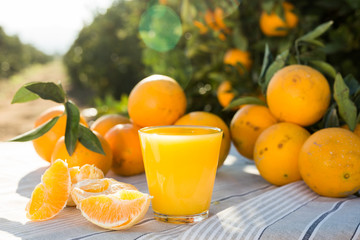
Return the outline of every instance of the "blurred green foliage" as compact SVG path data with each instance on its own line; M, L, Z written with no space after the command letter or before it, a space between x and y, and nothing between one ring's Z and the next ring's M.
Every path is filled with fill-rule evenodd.
M260 83L266 44L271 57L270 64L281 52L287 59L278 59L285 64L300 63L313 66L327 75L330 83L334 81L326 71L323 63L327 63L344 76L352 74L354 81L360 82L360 71L357 61L360 57L360 0L319 0L287 1L294 5L293 11L299 19L297 26L289 30L287 36L277 37L266 36L260 29L259 20L262 12L274 12L284 19L286 15L282 6L284 0L242 1L227 0L219 1L214 0L182 1L175 0L125 1L119 0L105 14L97 16L92 24L84 28L64 59L73 81L91 86L98 91L99 96L111 94L118 99L122 93L128 93L135 84L144 77L155 73L167 75L176 79L186 91L188 102L188 111L201 110L214 112L228 121L234 112L223 110L218 101L216 92L219 85L226 80L232 83L236 97L245 96L258 96L263 88ZM182 23L182 34L175 47L167 51L160 51L149 46L141 39L139 28L141 16L151 8L158 5L166 6L178 15ZM252 66L250 70L239 72L237 68L242 67L241 63L237 66L225 64L223 59L227 51L234 48L251 53ZM295 47L295 41L321 24L331 20L333 24L320 38L310 42L301 41ZM155 29L163 28L169 31L174 29L164 27L164 21L147 17L148 24ZM148 29L147 42L153 33Z
M83 85L91 87L100 97L104 97L109 94L113 95L115 98L119 98L123 93L129 93L132 88L140 79L144 77L143 66L141 59L141 43L138 37L138 22L145 7L145 2L136 0L132 1L119 1L114 3L112 7L108 9L106 13L97 15L92 23L81 30L78 37L73 44L64 57L64 62L68 70L72 82L78 85Z
M95 108L97 109L97 113L96 118L98 118L103 115L108 114L120 114L124 116L128 116L127 108L128 102L128 96L125 94L122 95L119 100L115 99L113 96L108 94L104 98L96 97L94 101Z
M27 44L23 44L17 36L8 36L0 26L0 78L6 78L18 72L28 66L35 63L39 63L43 64L51 60L53 58L45 54L37 49L31 45Z

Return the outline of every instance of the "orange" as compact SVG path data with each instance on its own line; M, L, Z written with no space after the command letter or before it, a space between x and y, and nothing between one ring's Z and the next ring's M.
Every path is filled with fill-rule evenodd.
M46 133L40 137L32 141L35 149L38 155L45 160L49 162L51 161L51 155L56 143L59 139L61 137L65 135L66 121L67 117L64 113L64 107L62 104L61 106L57 106L50 108L41 114L35 122L35 127L37 127L53 118L57 116L62 116L58 120L56 124ZM80 121L83 125L88 126L84 118L80 115Z
M61 160L56 160L45 172L42 176L41 181L35 188L32 193L30 201L26 204L26 217L32 221L42 221L50 219L57 215L66 205L70 192L71 183L69 170L68 169L67 163Z
M258 170L263 178L272 184L281 186L301 179L298 165L299 153L303 144L311 134L308 131L298 125L291 123L278 123L262 131L255 144L254 151L254 161Z
M207 25L215 31L219 31L220 29L220 27L216 24L215 19L214 12L210 10L208 10L205 12L204 19Z
M224 20L224 13L222 8L216 7L213 13L214 18L215 22L220 29L224 32L226 33L230 33L230 30L226 25L223 20Z
M196 20L193 22L194 26L196 26L199 30L200 34L206 34L208 32L208 28L201 22Z
M330 87L328 82L322 74L316 70L310 67L302 65L290 65L276 72L270 81L267 90L267 101L269 108L272 113L278 120L295 123L305 127L313 124L322 118L326 111L329 105L331 96Z
M288 30L296 27L298 23L298 19L297 15L293 12L294 6L288 2L284 2L283 4L285 19L285 21L281 18L274 12L270 14L266 13L268 12L263 11L260 17L260 28L263 33L268 36L285 36L288 34Z
M213 113L198 111L194 112L191 112L185 115L179 119L173 124L176 125L189 125L204 126L217 127L223 130L223 138L221 144L219 157L218 164L218 168L220 168L228 155L230 149L231 141L230 132L228 127L224 121L219 117Z
M233 90L233 87L230 81L226 80L227 81L223 81L219 86L217 90L217 98L219 102L222 107L227 107L234 98L235 96L235 94Z
M148 126L169 125L173 124L176 120L184 114L186 109L186 97L184 92L180 85L173 79L167 76L161 75L152 75L142 80L134 87L130 93L128 101L128 112L133 122L142 127Z
M115 179L109 178L104 178L100 179L87 179L79 182L75 184L74 183L71 190L71 194L73 201L74 199L74 205L78 205L80 201L86 198L91 196L102 195L112 194L117 192L117 191L125 189L128 190L136 190L138 189L134 186L130 184L125 183L116 181Z
M102 171L98 168L93 165L87 164L84 165L80 167L78 166L73 167L69 169L71 180L71 182L72 186L77 183L83 181L87 179L99 179L104 178L104 175ZM75 206L75 203L70 195L68 200L67 202L67 206Z
M360 138L350 131L342 128L327 128L318 131L311 135L301 148L299 159L299 165L300 173L304 181L312 190L320 195L328 197L346 197L360 190Z
M101 169L105 176L107 172L108 172L112 164L112 152L110 147L106 140L98 133L94 131L94 133L98 138L100 142L105 153L105 155L98 153L92 151L88 149L79 142L77 142L74 153L70 157L67 151L65 144L64 137L61 137L56 144L53 152L51 158L52 162L58 159L62 159L67 161L69 167L73 167L78 166L80 167L86 164L94 165L98 168Z
M151 197L147 194L142 193L134 190L121 190L113 194L92 196L91 196L81 200L77 207L85 218L94 224L107 229L119 230L122 229L127 229L140 221L145 215L149 207Z
M275 117L271 113L267 107L258 105L246 105L236 112L231 121L230 126L231 137L235 147L240 154L249 159L253 159L253 155L254 147L256 141L261 132L270 126L278 122Z
M354 134L355 134L360 137L360 123L358 123L355 128L354 130ZM348 125L344 125L344 126L341 127L347 129L349 130L349 129Z
M104 137L108 130L109 130L114 126L117 124L130 123L130 121L127 117L117 114L106 114L108 115L104 115L94 121L94 122L91 126L91 130L92 130L97 132Z
M144 165L142 156L138 131L140 127L134 124L118 124L109 130L105 137L109 144L112 151L113 158L112 169L114 173L124 176L130 176L142 173L144 172Z
M244 73L243 66L248 72L251 69L252 63L251 57L249 52L234 48L235 49L229 49L225 54L223 60L224 64L233 65L231 66L237 67L240 74L242 74ZM241 64L243 67L237 66L239 65L237 64Z

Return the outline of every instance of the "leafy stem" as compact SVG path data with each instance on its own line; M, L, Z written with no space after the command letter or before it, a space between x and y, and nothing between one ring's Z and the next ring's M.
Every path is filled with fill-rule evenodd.
M57 122L59 118L65 114L67 116L65 132L65 142L66 148L70 156L74 153L77 141L79 141L87 148L92 151L105 155L100 142L96 135L88 128L80 124L80 112L77 106L70 100L68 98L61 84L56 84L52 82L33 82L23 85L15 94L12 103L22 103L38 99L50 100L64 105L65 109L64 113L60 116L56 116L45 123L32 130L11 139L9 141L30 141L39 138L49 131Z

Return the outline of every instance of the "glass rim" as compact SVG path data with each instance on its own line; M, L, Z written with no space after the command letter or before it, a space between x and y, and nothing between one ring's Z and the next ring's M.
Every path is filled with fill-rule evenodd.
M161 135L163 134L155 133L150 133L145 131L148 130L157 129L168 128L190 128L204 129L215 130L213 131L215 132L196 134L200 136L203 135L209 135L223 133L223 131L221 128L209 126L199 125L163 125L161 126L152 126L144 127L138 130L139 133L146 134L154 134ZM181 134L175 134L173 135L179 136L183 135Z

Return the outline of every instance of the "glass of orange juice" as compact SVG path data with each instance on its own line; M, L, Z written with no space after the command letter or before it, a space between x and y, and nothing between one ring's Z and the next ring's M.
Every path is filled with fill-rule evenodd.
M166 222L177 223L189 223L198 222L208 217L209 210L216 173L220 148L222 137L222 130L218 128L197 126L159 126L155 127L146 127L139 130L140 139L145 168L146 177L150 195L153 196L152 203L155 219Z

